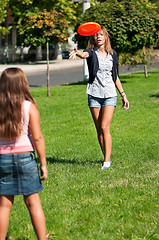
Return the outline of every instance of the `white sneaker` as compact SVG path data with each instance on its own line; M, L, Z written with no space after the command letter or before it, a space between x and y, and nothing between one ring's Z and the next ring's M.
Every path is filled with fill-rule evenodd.
M103 170L107 168L110 168L111 166L111 160L108 162L104 162L102 167L100 168Z

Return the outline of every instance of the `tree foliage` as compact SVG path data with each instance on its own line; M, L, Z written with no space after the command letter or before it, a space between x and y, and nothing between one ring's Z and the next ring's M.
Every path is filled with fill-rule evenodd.
M25 10L27 10L29 5L32 3L32 0L4 0L0 0L0 37L2 38L6 35L4 34L8 34L11 29L11 26L8 26L8 19L11 18L13 19L15 24L16 24L18 20L21 16L25 14Z
M156 9L155 5L152 4L146 0L137 1L133 0L131 1L127 1L107 0L107 1L90 8L78 19L78 24L76 25L75 32L76 32L79 25L85 22L92 21L98 22L100 25L104 25L108 31L110 36L112 47L118 51L118 53L123 53L128 52L133 54L144 47L142 46L149 47L152 45L158 45L159 33L159 18ZM75 36L75 41L77 41L80 48L86 48L88 39L89 38L80 36L78 33Z
M157 11L159 14L159 0L148 0L153 3L157 6Z
M0 0L0 37L3 38L5 34L9 32L10 28L8 27L6 28L3 24L5 21L5 19L7 15L7 9L8 1L10 0Z
M38 11L39 12L43 12L44 9L49 12L53 10L53 9L57 11L58 13L63 15L61 15L59 15L61 20L61 17L63 16L64 25L61 21L61 26L65 25L66 19L69 26L69 27L74 26L76 18L81 14L82 10L82 7L80 10L81 4L72 4L72 0L43 0L39 1L35 0L0 0L0 22L1 24L6 21L5 20L8 13L6 8L8 5L9 11L10 11L15 24L18 26L19 24L24 23L26 24L25 20L27 19L29 15L36 15ZM4 25L0 27L0 32L1 36L8 32L10 28L7 29Z
M47 41L55 44L60 41L63 41L67 39L69 35L68 32L68 23L65 17L62 13L59 13L55 10L50 10L49 12L45 9L42 11L37 10L39 9L35 9L38 11L34 12L29 12L25 15L27 16L19 22L19 31L21 38L22 43L26 46L32 45L35 46L44 45Z
M64 14L64 15L67 20L69 25L71 26L74 22L76 19L76 15L77 11L76 10L78 7L78 5L76 5L72 4L72 0L43 0L41 1L37 0L33 0L33 7L37 7L41 10L46 9L48 11L52 10L53 9L60 13Z
M10 8L12 12L12 16L13 16L15 22L18 23L19 18L22 18L20 17L25 16L26 12L31 8L32 4L33 1L31 0L9 0L9 8Z

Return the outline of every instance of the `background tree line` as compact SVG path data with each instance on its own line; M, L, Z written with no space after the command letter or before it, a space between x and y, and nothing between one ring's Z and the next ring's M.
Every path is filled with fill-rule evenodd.
M118 54L122 57L121 63L126 64L134 64L141 63L145 64L145 75L147 76L147 67L148 58L152 58L156 57L152 54L151 47L159 48L159 18L158 9L157 5L147 0L142 0L138 1L134 0L107 0L90 8L82 15L78 18L78 22L75 28L76 35L75 36L75 40L78 44L79 48L84 48L87 46L88 38L80 36L77 32L77 29L79 25L85 22L92 21L97 22L101 25L104 25L108 31L110 36L112 47L117 50Z
M0 0L0 37L4 38L11 28L11 27L7 25L7 21L8 15L11 15L18 29L18 40L20 44L30 45L34 45L44 44L48 38L54 43L67 40L69 33L69 28L73 28L75 25L75 32L80 24L87 21L95 21L103 25L107 28L111 38L112 46L120 53L127 51L132 54L144 47L154 46L158 47L158 8L159 0L130 0L126 1L120 0L105 0L91 1L92 5L84 14L81 14L81 3L73 4L71 0L44 0L40 1L36 0ZM74 40L78 42L79 47L83 47L86 46L87 38L83 38L77 34Z
M154 47L158 48L159 30L159 0L105 0L107 1L99 0L91 0L91 7L82 15L82 3L77 3L73 4L71 0L21 0L0 0L0 34L1 38L4 38L5 45L7 46L7 35L11 28L8 24L8 18L12 17L18 32L18 44L27 46L32 45L37 46L44 45L48 42L55 44L59 42L62 42L67 40L69 36L69 29L74 29L76 34L74 39L78 44L79 48L85 48L87 45L88 38L80 36L77 32L77 29L80 24L89 21L94 21L106 27L110 35L112 46L122 57L122 63L127 63L131 64L141 62L146 64L147 60L146 56L150 52L150 48Z

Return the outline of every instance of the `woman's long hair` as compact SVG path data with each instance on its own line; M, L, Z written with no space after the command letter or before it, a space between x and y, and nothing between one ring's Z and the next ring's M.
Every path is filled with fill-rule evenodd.
M36 103L35 102L29 90L29 86L26 78L24 73L21 69L17 68L6 68L8 69L4 70L0 78L0 138L3 138L11 140L20 137L21 133L21 123L22 115L21 110L22 102L25 100L31 101L32 103Z
M104 26L101 26L100 32L101 31L103 31L105 38L105 50L111 54L112 56L113 54L113 50L111 46L109 35L107 31ZM92 35L89 40L88 43L88 44L87 48L91 49L92 51L95 46L96 46L94 36L96 35Z

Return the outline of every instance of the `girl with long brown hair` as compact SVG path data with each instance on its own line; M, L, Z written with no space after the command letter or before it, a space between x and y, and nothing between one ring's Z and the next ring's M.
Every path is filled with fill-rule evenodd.
M39 193L43 188L41 181L46 179L48 174L46 165L45 146L44 139L40 127L40 118L38 109L33 98L30 93L28 84L24 72L18 68L8 68L1 73L0 82L0 239L5 240L7 233L10 212L13 204L15 195L23 195L25 203L29 211L34 229L38 239L41 240L46 240L45 216L40 202ZM35 147L40 161L41 179L40 178L37 163L35 158L34 149Z
M112 140L110 132L110 127L113 114L117 101L117 96L116 87L121 95L121 97L123 104L123 108L128 111L129 107L129 103L118 76L118 59L116 51L112 49L108 33L104 26L102 26L99 32L92 36L90 38L87 49L83 51L79 50L76 47L70 54L70 58L76 59L76 55L81 58L87 59L88 68L89 72L89 78L87 86L88 101L88 105L94 121L97 132L98 139L102 152L104 156L104 161L102 166L102 170L111 167L111 158Z

